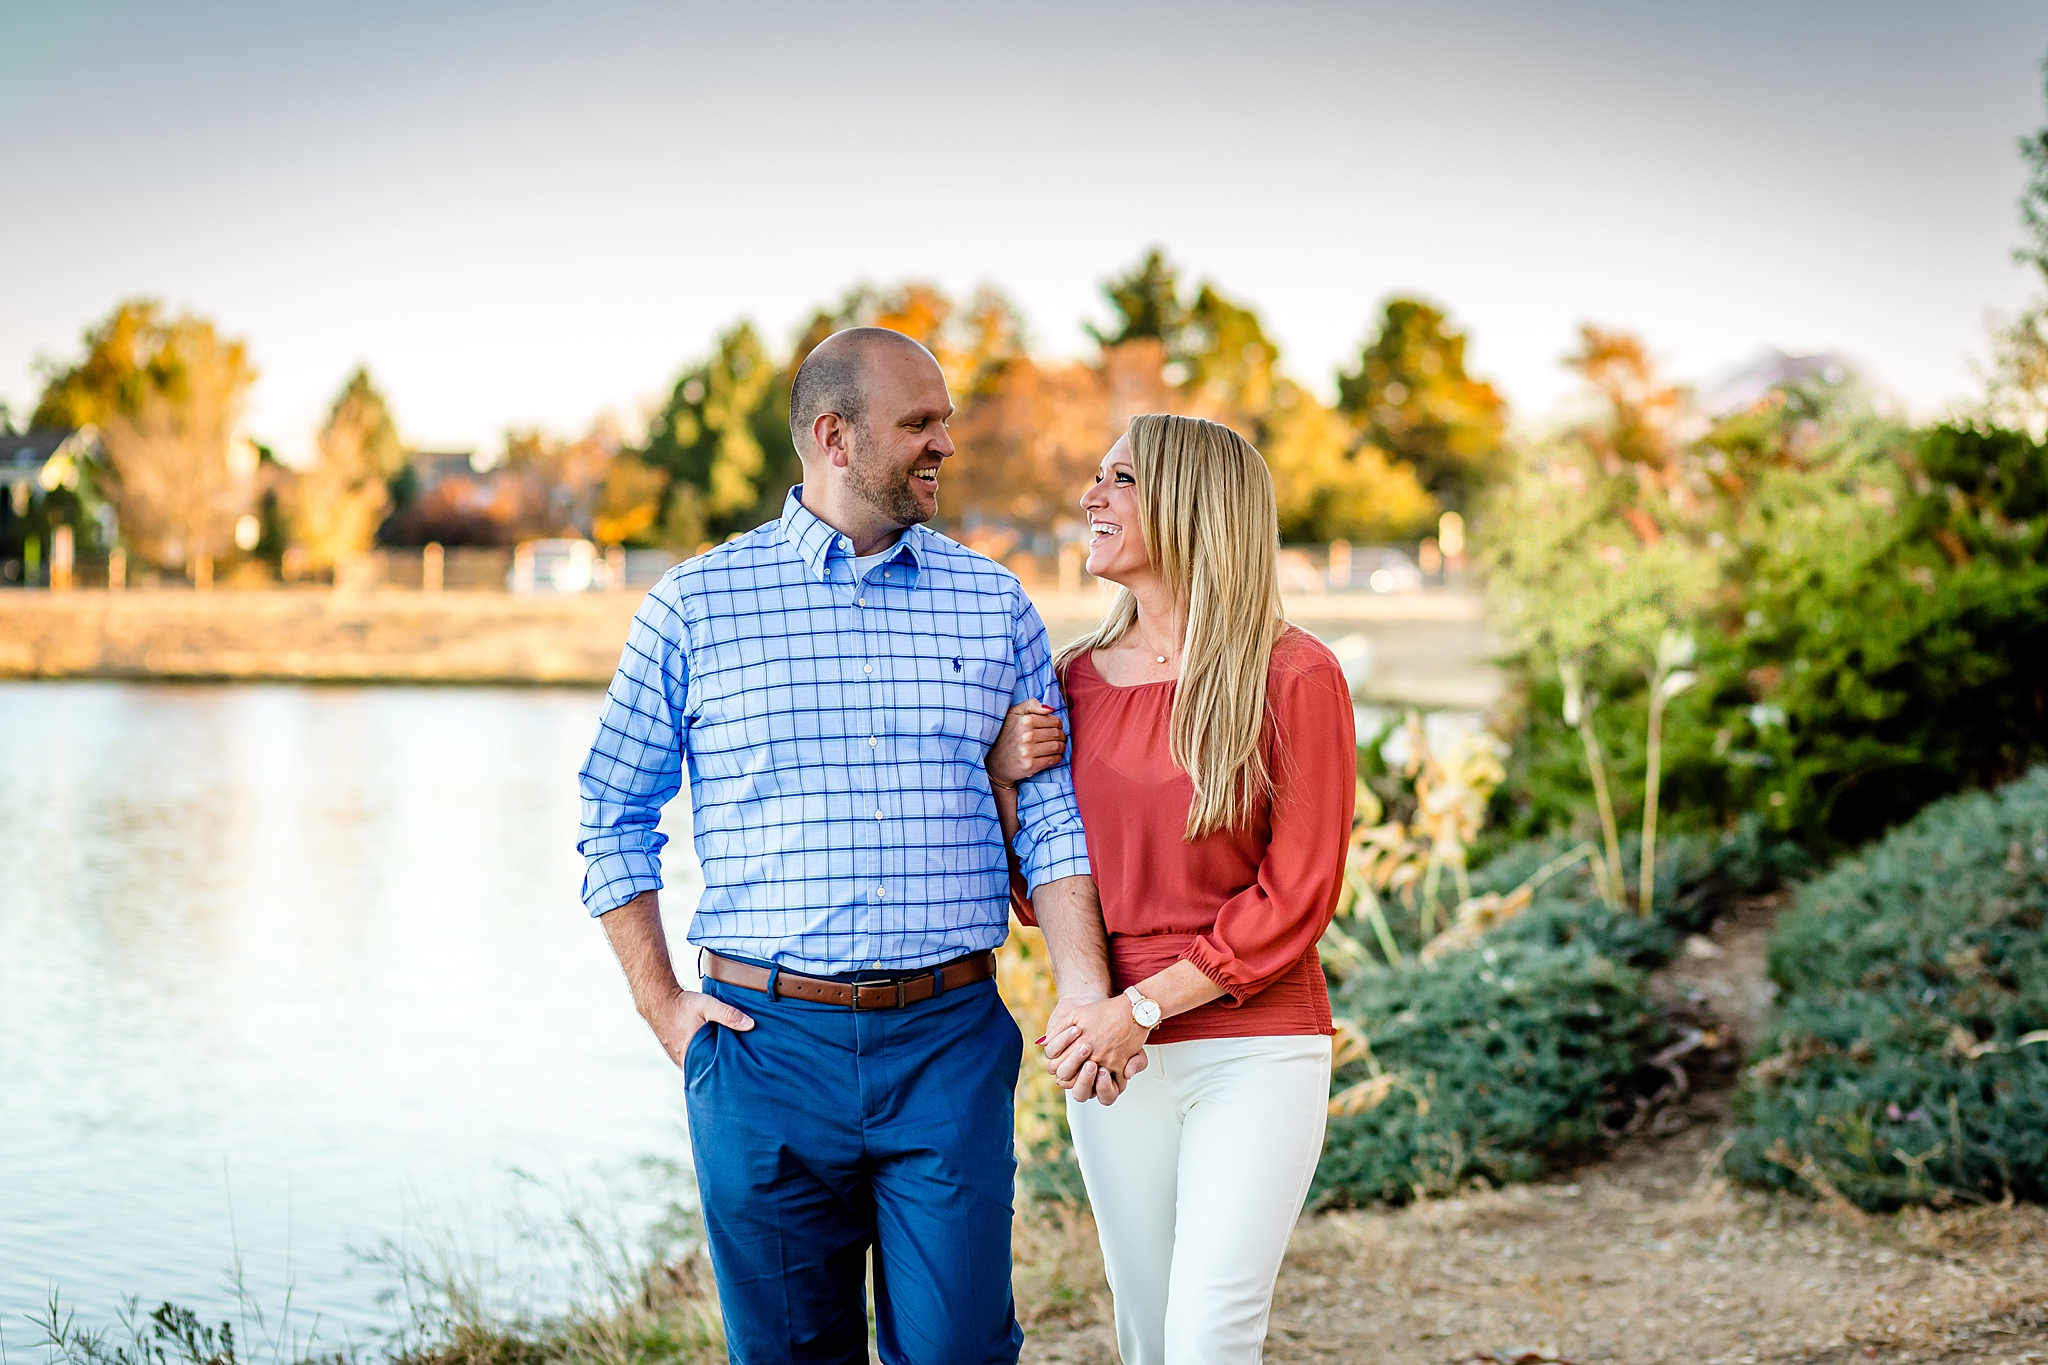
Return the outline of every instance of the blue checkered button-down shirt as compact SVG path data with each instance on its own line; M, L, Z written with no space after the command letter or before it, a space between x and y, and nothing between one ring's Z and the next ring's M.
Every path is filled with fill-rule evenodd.
M909 527L892 554L855 581L852 544L800 504L801 486L790 493L781 518L670 571L638 610L581 777L585 904L599 915L660 884L658 816L689 766L694 837L706 884L688 935L699 946L821 975L872 967L916 969L999 944L1007 932L1008 862L983 759L1012 703L1039 697L1065 719L1042 622L1013 574L926 527ZM1030 887L1090 870L1068 766L1064 763L1020 784L1017 853Z

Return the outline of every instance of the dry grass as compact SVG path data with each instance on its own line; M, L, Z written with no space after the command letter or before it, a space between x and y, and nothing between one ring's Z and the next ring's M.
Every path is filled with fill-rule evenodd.
M1029 1204L1020 1202L1013 1232L1013 1283L1019 1317L1029 1334L1044 1328L1084 1329L1110 1321L1110 1304L1094 1219L1084 1208L1061 1202L1041 1201Z

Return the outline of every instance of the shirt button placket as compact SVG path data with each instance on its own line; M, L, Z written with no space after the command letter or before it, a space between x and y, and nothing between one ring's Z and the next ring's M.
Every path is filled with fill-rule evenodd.
M868 896L870 911L870 942L877 961L886 955L889 926L886 883L888 869L886 820L882 805L878 741L884 709L885 678L876 672L878 633L872 623L872 614L866 610L866 585L857 580L853 586L856 630L859 634L867 692L870 763L866 765L867 793L873 818L872 831L874 853L872 861L873 884Z

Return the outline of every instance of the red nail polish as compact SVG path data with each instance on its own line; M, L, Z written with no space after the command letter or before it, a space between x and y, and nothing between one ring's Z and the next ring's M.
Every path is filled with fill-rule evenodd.
M1046 1035L1042 1035L1035 1041L1034 1046L1042 1046L1046 1041Z

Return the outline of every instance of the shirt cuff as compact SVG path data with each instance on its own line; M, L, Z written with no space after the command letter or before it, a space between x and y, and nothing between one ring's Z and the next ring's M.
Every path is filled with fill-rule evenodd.
M662 889L659 854L643 849L626 849L599 853L589 857L581 896L593 917L600 916L627 903L643 892Z
M1029 894L1033 896L1046 884L1068 877L1091 875L1092 870L1087 853L1085 838L1080 832L1054 834L1040 839L1032 850L1025 870Z

